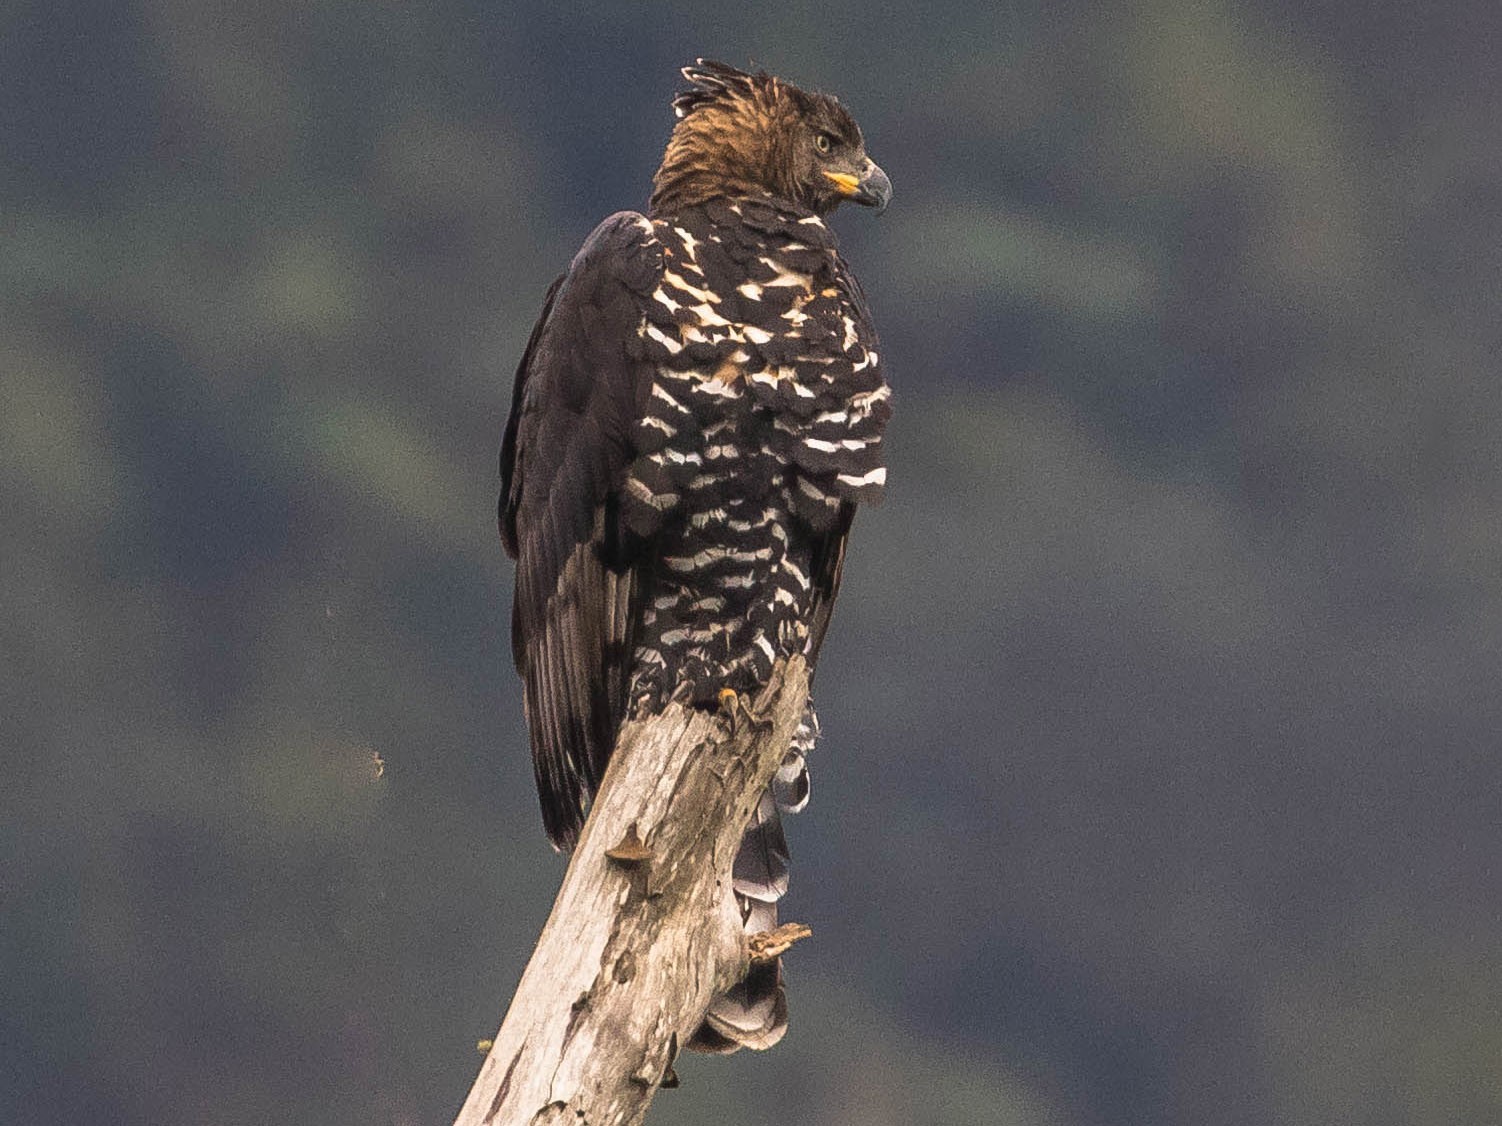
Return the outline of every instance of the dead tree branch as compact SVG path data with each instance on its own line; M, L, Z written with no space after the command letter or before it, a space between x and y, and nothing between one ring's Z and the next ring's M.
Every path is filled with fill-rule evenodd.
M679 1047L693 1034L713 997L743 977L750 961L802 936L786 926L752 945L745 937L731 891L731 866L749 817L791 742L809 690L806 665L796 658L777 667L763 695L736 718L673 705L660 715L624 726L607 773L535 951L455 1126L622 1126L641 1122Z

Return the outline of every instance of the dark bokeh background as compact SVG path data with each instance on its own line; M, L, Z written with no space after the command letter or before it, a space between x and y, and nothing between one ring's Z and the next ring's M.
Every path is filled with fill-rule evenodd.
M511 573L494 535L495 456L513 368L546 284L604 213L644 203L681 65L699 53L759 64L844 97L897 186L890 212L835 220L877 312L896 398L888 504L862 517L820 683L825 733L811 812L796 822L793 915L817 931L792 957L793 1030L772 1054L686 1062L651 1119L661 1124L1487 1124L1502 1121L1502 705L1502 394L1497 386L1502 229L1502 11L1495 4L1160 0L1105 4L587 4L564 10L500 3L16 0L0 8L0 629L0 1122L190 1124L448 1122L476 1070L562 873L540 834L506 634Z

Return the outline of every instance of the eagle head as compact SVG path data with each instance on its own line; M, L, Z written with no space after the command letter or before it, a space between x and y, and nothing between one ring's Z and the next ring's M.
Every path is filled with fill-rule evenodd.
M655 178L650 210L655 214L668 214L713 198L772 198L797 205L821 216L847 200L884 210L892 192L889 178L866 154L860 127L835 97L806 91L764 72L752 74L721 63L701 59L681 71L692 87L676 96L673 103L678 120Z

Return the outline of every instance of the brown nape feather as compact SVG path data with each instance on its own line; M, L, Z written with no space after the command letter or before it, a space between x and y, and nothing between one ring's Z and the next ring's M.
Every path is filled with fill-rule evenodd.
M772 197L817 210L817 203L797 177L796 146L802 132L812 127L830 129L859 143L860 133L853 119L834 98L806 92L765 72L752 75L713 63L683 71L696 86L673 103L680 116L656 175L649 208L652 215L671 214L715 198Z

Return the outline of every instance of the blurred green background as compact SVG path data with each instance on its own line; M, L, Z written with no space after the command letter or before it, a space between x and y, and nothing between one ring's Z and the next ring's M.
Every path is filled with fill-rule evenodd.
M699 54L759 65L844 98L897 187L891 210L834 220L876 311L895 395L888 503L862 516L819 684L824 728L811 811L791 825L795 881L787 913L816 930L791 958L792 1032L771 1054L685 1060L654 1124L1491 1124L1502 1120L1502 705L1502 396L1497 385L1502 229L1502 6L1303 0L731 5L364 0L13 0L0 6L0 629L0 1122L444 1124L463 1100L563 871L540 832L507 638L511 573L494 534L495 460L513 369L547 284L602 215L644 203L683 64Z

